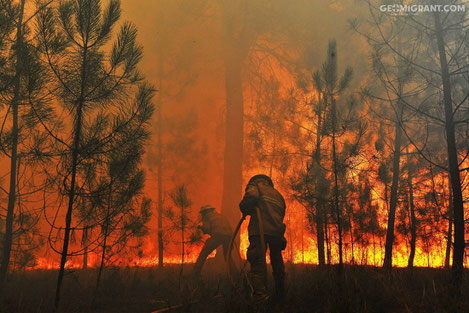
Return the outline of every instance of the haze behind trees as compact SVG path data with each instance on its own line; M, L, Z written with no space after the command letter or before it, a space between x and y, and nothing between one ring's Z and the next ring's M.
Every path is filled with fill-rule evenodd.
M105 1L85 0L54 3L4 0L1 4L2 110L5 122L1 138L3 158L10 164L2 163L2 207L5 211L1 279L3 283L9 268L33 266L37 256L53 259L61 255L56 301L58 305L67 259L83 258L84 268L89 255L100 255L97 291L104 266L118 262L123 242L131 241L130 258L156 257L161 268L167 260L181 260L181 272L189 256L185 245L188 235L185 220L197 220L196 208L210 202L235 225L240 216L237 205L248 177L261 172L269 174L288 200L289 260L308 259L323 266L337 262L341 273L344 264L373 264L390 270L398 257L410 268L417 264L452 266L452 281L457 294L465 260L466 213L467 131L467 34L464 14L450 13L395 16L380 12L375 2L359 1L187 1ZM180 212L179 218L168 219L167 212ZM430 261L437 255L441 264Z

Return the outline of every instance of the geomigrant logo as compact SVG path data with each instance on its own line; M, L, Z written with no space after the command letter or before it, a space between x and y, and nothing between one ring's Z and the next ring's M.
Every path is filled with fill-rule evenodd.
M441 12L449 13L460 12L465 12L466 8L464 4L434 4L430 5L418 4L384 4L379 7L380 11L384 13L391 13L397 15L404 15L424 13Z

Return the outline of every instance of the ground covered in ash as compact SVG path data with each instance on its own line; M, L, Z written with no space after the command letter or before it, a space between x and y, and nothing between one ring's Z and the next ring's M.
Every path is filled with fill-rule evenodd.
M391 276L379 268L355 266L346 267L343 276L339 276L335 267L323 269L310 265L287 265L288 275L288 291L287 302L282 312L300 313L305 312L358 312L362 313L373 312L385 313L392 312L469 312L469 283L467 277L463 281L462 296L454 297L448 287L449 273L442 269L415 268L412 272L407 269L393 269ZM199 281L185 275L180 278L179 266L171 265L161 270L156 268L107 268L100 289L95 295L96 269L70 271L65 278L60 312L125 313L149 313L170 307L174 308L163 312L250 312L250 308L246 300L247 288L239 279L239 288L234 291L223 272L213 270L209 267L205 269L203 279ZM52 312L57 270L35 270L11 273L6 287L1 296L0 312L5 313L15 312L48 313ZM191 265L187 265L185 271L190 271ZM273 290L273 283L270 279L269 285Z

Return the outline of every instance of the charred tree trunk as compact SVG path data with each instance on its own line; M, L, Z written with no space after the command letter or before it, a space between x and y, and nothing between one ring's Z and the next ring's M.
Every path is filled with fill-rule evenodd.
M185 255L185 229L184 212L184 208L182 205L181 210L181 230L182 248L181 263L179 275L179 288L181 287L181 283L182 279L184 265L185 259L184 261Z
M98 270L97 280L96 282L95 297L96 297L99 287L105 263L105 256L107 245L107 229L105 229L104 238L101 254L100 266Z
M305 264L304 246L304 229L305 229L304 225L302 225L301 230L301 243L302 259L302 264Z
M317 207L316 218L317 240L318 258L318 262L319 266L324 266L325 264L325 256L324 231L323 212L324 206L322 202L320 205L318 203Z
M18 131L19 133L18 120L19 115L18 113L20 97L21 77L21 51L23 46L22 29L25 1L26 0L21 0L20 14L18 19L16 35L16 49L15 53L16 57L13 98L11 102L12 116L12 135L10 163L10 182L8 196L8 202L6 222L3 246L2 262L0 268L0 292L3 288L10 263L11 249L13 241L13 232L14 212L16 200L17 178L18 145Z
M163 230L163 197L162 174L163 153L162 132L162 99L161 93L162 83L160 78L158 98L157 113L157 127L158 147L157 145L158 152L157 175L158 191L157 189L158 203L158 218L157 222L158 226L158 267L163 269L164 263L164 253Z
M83 252L83 260L82 269L87 269L88 265L88 247L87 243L88 239L88 228L86 225L83 230L82 238Z
M448 206L448 226L446 247L445 258L445 262L444 266L447 270L448 269L450 265L450 255L451 257L453 231L453 199L451 185L450 179L448 176L448 187L449 191Z
M464 218L464 210L458 158L458 152L456 144L455 131L453 112L451 88L451 84L449 71L445 48L444 36L439 14L435 12L435 22L436 36L440 62L443 90L443 99L445 114L445 125L447 144L447 148L449 169L453 198L454 230L454 237L453 260L452 270L453 274L453 284L456 289L456 293L460 294L461 280L463 272L463 267L465 247Z
M241 75L243 66L243 60L234 52L228 52L225 61L226 108L226 113L225 120L226 122L225 139L223 191L222 200L222 210L227 219L235 222L239 216L239 212L237 205L240 199L242 192L242 171L243 157L244 111L242 81Z
M331 96L332 132L332 151L333 163L334 185L334 207L336 215L337 222L338 236L339 264L338 271L339 269L339 274L343 272L343 247L342 229L341 214L339 206L339 197L338 174L338 163L336 149L336 129L337 117L335 97Z
M352 215L352 208L350 208L347 204L347 213L350 227L350 231L351 249L351 264L355 264L354 251L354 236L353 232Z
M295 259L293 251L293 236L290 219L288 219L288 226L287 224L288 230L288 239L290 242L289 247L290 245L290 263L293 264L294 259Z
M331 263L331 253L330 242L329 238L330 238L328 231L328 218L327 213L324 209L324 230L326 246L327 257L326 264L330 265Z
M400 116L396 116L395 129L394 153L393 156L393 172L391 189L390 196L390 201L388 213L387 231L386 236L385 249L385 253L383 267L390 270L392 267L392 258L394 238L394 231L395 217L397 205L398 195L398 190L400 170L401 142L401 133Z
M324 202L320 195L318 194L316 195L321 198L316 202L316 220L317 240L318 258L318 262L319 266L325 266L324 237L324 223L323 218L324 212ZM316 138L316 149L313 157L321 169L321 139L322 117L322 110L319 110L318 115L317 129Z
M375 236L373 232L372 238L373 252L373 265L376 266L376 251Z
M408 262L408 268L412 269L414 264L414 260L416 247L416 221L415 208L413 188L413 174L412 169L409 168L408 173L409 198L410 218L410 230L411 234L410 247L410 252Z

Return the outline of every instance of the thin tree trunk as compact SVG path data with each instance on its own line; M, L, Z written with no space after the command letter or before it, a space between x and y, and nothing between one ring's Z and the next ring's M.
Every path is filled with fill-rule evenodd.
M185 250L185 246L184 233L185 229L184 224L184 208L185 207L181 206L181 226L182 248L181 264L179 276L179 287L181 287L181 282L183 271L184 264Z
M163 197L162 174L163 163L162 159L163 155L162 150L163 150L162 137L162 97L161 95L162 81L160 77L159 91L158 95L157 116L157 122L158 152L157 177L158 183L158 191L157 189L158 197L158 236L158 267L163 269L164 263L164 253L163 230Z
M104 231L104 237L101 255L100 266L98 270L98 274L96 284L95 295L95 297L98 291L105 263L105 256L107 245L107 239L108 235L107 234L107 226Z
M454 288L456 288L455 292L459 294L460 292L463 269L465 247L464 218L464 212L460 174L458 160L458 153L455 136L455 127L453 117L453 112L450 77L446 55L443 31L440 20L439 14L435 12L435 22L437 43L440 61L443 89L443 95L445 115L445 124L449 170L453 195L454 232L453 264L452 267Z
M77 102L76 117L74 128L74 136L72 148L71 177L70 189L68 196L68 204L65 223L65 229L63 246L61 254L61 260L57 283L54 305L54 312L57 311L60 300L60 293L65 270L65 266L68 254L69 243L71 227L73 207L76 193L75 192L77 168L78 162L79 150L81 139L83 113L82 109L84 104L85 82L87 62L87 46L85 45L83 52L83 56L81 74L81 87L80 96Z
M400 116L396 116L395 127L395 139L394 143L393 164L393 173L388 214L387 231L386 235L385 252L383 267L389 270L392 268L392 258L394 238L394 233L395 215L397 206L398 194L399 177L400 173L401 139L401 135ZM401 104L398 105L401 107ZM401 111L401 108L398 109Z
M332 150L333 162L334 184L334 207L336 214L338 232L339 240L338 244L339 256L339 273L343 273L343 252L342 231L341 214L339 206L339 198L338 175L338 164L336 149L336 117L337 119L336 112L336 104L335 100L333 96L331 96L332 106Z
M290 241L290 262L292 265L294 260L293 251L293 237L292 230L291 226L290 219L288 219L288 233Z
M97 278L95 292L93 302L94 305L98 292L103 270L105 265L105 256L107 245L107 240L109 235L110 217L110 213L112 206L113 181L112 176L111 178L109 188L108 202L107 207L106 218L104 223L104 227L102 232L103 236L103 241L101 257L100 265Z
M318 258L318 262L319 266L324 266L325 264L325 258L324 231L323 212L322 212L324 207L323 203L319 204L318 202L317 207L316 218L317 240Z
M96 301L98 296L99 288L104 267L105 263L105 256L107 244L107 226L106 229L104 233L104 239L101 254L100 266L99 266L97 278L96 282L95 291L93 296L92 305L94 307Z
M83 254L83 260L82 269L87 269L88 265L88 243L87 245L88 237L88 229L86 225L83 230L82 239L82 243L84 251Z
M425 248L427 256L427 267L430 267L430 252L429 254L430 249L428 241L428 237L426 231L426 226L423 227L423 232Z
M410 252L408 262L408 268L412 269L414 265L414 261L416 245L416 223L415 206L414 202L413 183L413 171L409 166L408 173L409 198L410 216L410 230L411 234L410 247Z
M18 141L18 109L20 98L21 67L20 62L22 49L23 45L22 30L25 0L22 0L20 10L17 26L16 43L17 47L15 52L16 58L14 84L14 95L11 103L12 113L12 146L10 160L10 181L8 197L8 202L6 222L3 246L2 262L0 268L0 291L2 290L5 283L10 261L13 238L13 233L14 211L15 207L17 186L16 182L17 178Z
M449 191L448 206L448 223L447 240L446 245L445 262L444 266L447 270L448 269L450 265L450 259L452 247L453 225L453 200L451 186L450 177L448 177L448 187Z
M350 226L350 230L351 246L351 263L353 264L355 263L354 254L354 243L353 232L353 228L351 215L351 209L349 206L347 212Z
M322 199L318 199L316 206L316 222L317 238L318 260L319 266L324 266L325 262L324 241L324 228L323 224L324 224L323 220L324 202ZM316 161L320 169L321 167L321 139L322 117L322 109L318 113L318 117L316 139L316 149L313 157ZM319 101L321 104L321 97ZM319 194L316 196L321 197Z
M304 246L304 227L305 229L304 225L302 225L301 234L301 241L302 257L302 263L305 264Z
M375 241L375 237L374 232L372 236L373 252L373 265L376 266L376 252Z
M273 179L273 170L275 162L276 143L276 133L274 129L273 138L273 144L272 155L270 164L269 175L270 178ZM273 103L272 105L274 105Z
M326 212L324 210L324 231L326 243L327 259L327 264L330 265L331 263L331 252L330 243L328 229L328 217Z

